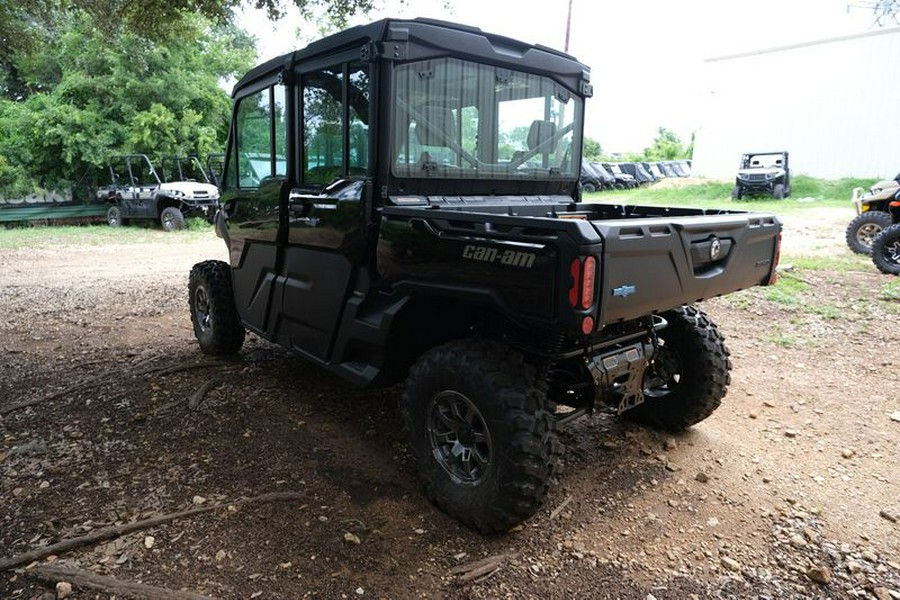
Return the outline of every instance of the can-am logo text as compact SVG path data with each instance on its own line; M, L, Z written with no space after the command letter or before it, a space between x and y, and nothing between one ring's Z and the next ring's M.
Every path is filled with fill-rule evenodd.
M534 264L536 256L534 253L522 252L511 250L499 250L495 248L470 245L466 245L463 250L462 254L463 258L492 263L525 268L532 268Z

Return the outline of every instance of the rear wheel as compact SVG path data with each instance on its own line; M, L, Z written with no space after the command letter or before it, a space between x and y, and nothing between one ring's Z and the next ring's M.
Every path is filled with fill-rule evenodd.
M160 214L160 221L163 229L169 232L184 229L184 217L181 211L176 207L165 207Z
M845 238L848 245L853 252L861 254L872 254L872 244L876 237L886 228L892 224L892 218L890 214L883 211L867 211L859 215L851 221L846 230Z
M785 199L785 188L783 184L776 184L773 188L773 192L772 194L775 199Z
M900 275L900 223L885 228L875 239L872 246L872 255L873 261L877 268L884 273L898 275Z
M709 417L720 405L730 382L731 361L723 338L714 324L705 313L693 306L684 306L662 314L669 325L659 333L659 348L644 376L644 402L622 414L626 418L654 428L672 431L681 431Z
M112 227L121 227L124 223L121 214L121 210L118 206L114 205L108 209L106 217L108 225Z
M504 345L484 340L461 340L435 348L424 354L410 372L404 396L404 412L420 479L428 498L444 511L469 526L483 532L503 531L533 515L539 508L550 486L560 451L552 413L547 410L547 400L535 367L525 362L523 356Z
M585 193L592 193L596 191L596 188L594 184L589 182L582 185L582 191Z
M234 302L230 266L222 261L206 261L197 264L192 268L189 279L189 301L191 318L195 335L203 352L214 355L224 355L237 353L242 346L245 336L245 330L240 322Z

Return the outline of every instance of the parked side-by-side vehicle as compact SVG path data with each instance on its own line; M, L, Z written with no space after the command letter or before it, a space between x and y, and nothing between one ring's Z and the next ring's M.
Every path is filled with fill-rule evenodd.
M215 228L228 247L229 262L209 260L195 265L188 281L191 319L201 350L213 354L236 353L249 330L360 386L382 386L404 381L402 411L418 475L426 495L440 508L479 531L505 530L538 511L558 471L561 449L557 428L581 416L603 410L655 428L678 431L708 418L722 402L730 380L731 358L718 328L695 302L775 281L782 225L772 213L580 203L581 149L586 102L591 95L590 69L567 54L447 22L387 19L349 29L255 67L238 82Z
M216 186L211 184L197 157L193 156L186 157L170 156L162 158L159 169L143 153L112 157L109 162L110 184L99 188L97 193L99 199L108 203L107 223L115 227L128 224L132 220L154 220L159 222L165 231L174 231L184 227L185 218L194 216L201 217L211 222L217 211L219 192Z

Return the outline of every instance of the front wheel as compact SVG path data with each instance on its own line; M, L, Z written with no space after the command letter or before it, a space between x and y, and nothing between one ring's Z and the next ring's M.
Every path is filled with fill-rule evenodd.
M460 340L435 348L423 355L411 370L404 395L404 412L420 479L426 494L439 508L469 526L485 533L506 530L534 514L540 506L550 486L560 452L553 415L547 409L546 395L535 367L527 363L522 355L501 344L484 340Z
M239 319L234 301L230 266L224 262L212 260L196 264L191 271L189 279L189 302L191 318L195 335L203 352L212 355L225 355L237 353L242 346L245 336L245 330Z
M643 403L625 412L623 416L638 423L662 430L681 431L709 417L720 405L730 382L731 361L723 338L714 324L705 313L693 306L684 306L661 315L669 325L659 332L659 345L652 362L645 372L643 393L645 398Z
M184 229L184 217L181 211L175 207L165 207L160 214L160 221L163 229L168 232Z
M782 184L776 184L773 188L772 194L774 198L780 200L785 198L785 186Z
M875 239L872 245L872 256L875 266L884 273L889 274L900 275L900 222L883 230Z
M848 225L845 235L846 242L852 251L859 254L872 254L872 244L876 237L886 228L892 224L892 218L890 214L884 211L871 210L862 213L853 219Z
M739 200L741 199L743 195L743 191L741 187L739 186L734 186L731 192L731 198L735 200Z

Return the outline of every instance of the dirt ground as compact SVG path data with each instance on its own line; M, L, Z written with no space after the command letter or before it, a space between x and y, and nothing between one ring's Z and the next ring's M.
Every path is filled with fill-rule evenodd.
M396 407L399 388L363 392L251 335L238 361L209 364L194 342L187 310L186 279L193 262L225 256L224 244L212 235L200 240L161 233L156 243L15 250L0 254L0 357L0 530L0 560L60 541L166 513L210 506L214 509L37 561L36 565L72 565L112 578L222 598L737 598L900 598L900 300L885 288L893 280L861 261L859 271L792 271L785 275L806 286L798 299L756 289L703 303L726 337L735 366L728 395L715 415L679 437L663 436L605 415L582 419L564 428L565 469L538 516L507 534L484 538L434 509L419 493ZM787 219L783 252L836 256L849 253L841 237L851 212L821 209L814 219ZM0 572L1 598L55 598L53 587L34 577L34 564ZM237 503L270 492L294 492L290 501ZM490 556L495 568L472 578L471 564ZM109 598L113 594L76 588L69 598Z

